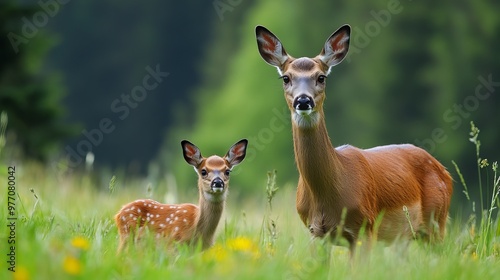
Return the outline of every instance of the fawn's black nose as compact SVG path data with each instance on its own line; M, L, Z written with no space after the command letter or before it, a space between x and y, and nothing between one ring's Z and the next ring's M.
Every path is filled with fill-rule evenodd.
M212 181L211 186L212 190L222 190L224 188L224 184L223 180L219 178L216 178Z
M310 110L314 108L314 102L311 97L308 96L304 94L299 96L294 100L294 102L293 107L297 110L303 111Z

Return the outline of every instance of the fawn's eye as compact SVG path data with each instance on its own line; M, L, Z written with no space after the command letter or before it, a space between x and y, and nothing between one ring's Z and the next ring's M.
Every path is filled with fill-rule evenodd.
M206 176L208 174L206 169L202 169L200 172L202 176Z
M317 79L317 82L321 84L323 84L325 82L326 76L324 75L319 75Z
M225 174L227 176L229 176L231 171L230 169L226 169Z
M290 83L290 77L285 75L281 77L283 81L284 84L286 84Z

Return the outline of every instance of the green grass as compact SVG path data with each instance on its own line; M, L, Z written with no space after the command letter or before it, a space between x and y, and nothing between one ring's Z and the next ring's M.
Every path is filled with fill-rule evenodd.
M285 186L275 193L271 211L267 204L267 198L263 187L262 196L251 197L239 202L233 201L230 193L227 211L219 226L219 232L215 247L206 252L193 252L181 246L176 254L155 246L154 242L145 242L138 250L132 249L125 255L116 256L117 234L112 218L121 205L133 199L146 196L147 183L135 182L139 188L121 188L119 182L112 195L106 190L97 191L87 176L70 176L60 180L48 170L37 170L36 166L18 165L16 183L19 195L17 204L16 271L29 276L17 279L60 279L64 278L123 279L212 279L228 278L236 279L410 279L495 279L500 273L500 250L498 218L488 227L489 233L486 240L473 231L473 225L454 220L450 223L446 240L441 245L415 241L387 246L377 243L369 253L361 253L351 262L347 249L333 246L322 240L311 241L308 231L300 222L294 208L294 186ZM2 260L0 279L8 279L14 276L5 266L6 262ZM6 261L6 229L2 233L0 252ZM2 222L7 220L5 195L0 199ZM186 194L192 202L197 200L194 190ZM482 245L487 247L486 254L478 250ZM154 198L162 201L162 195Z
M498 174L494 171L493 182L482 182L492 186L494 199L483 202L485 208L476 210L470 218L463 221L457 216L449 221L447 238L440 244L430 244L417 240L402 242L391 245L376 243L369 252L364 252L362 241L357 255L351 260L347 248L333 246L325 240L311 240L309 232L301 223L295 209L295 186L276 186L273 172L268 173L268 184L262 186L261 194L242 198L236 202L238 176L233 177L226 211L219 225L215 247L203 252L180 246L175 253L157 245L152 237L121 255L116 254L118 239L113 217L123 204L135 199L149 196L162 202L169 193L167 180L151 183L142 178L126 180L118 176L113 179L111 174L102 184L94 175L68 174L61 176L53 169L26 162L16 163L16 249L16 274L8 271L8 229L3 226L8 217L7 206L7 189L2 187L0 215L2 227L0 231L0 279L290 279L500 279L500 228L497 208L499 183ZM192 187L187 189L177 198L181 202L197 202L197 190ZM7 185L7 165L0 165L0 180L3 187ZM460 183L455 183L455 195L462 195ZM483 162L482 172L487 174L490 167Z

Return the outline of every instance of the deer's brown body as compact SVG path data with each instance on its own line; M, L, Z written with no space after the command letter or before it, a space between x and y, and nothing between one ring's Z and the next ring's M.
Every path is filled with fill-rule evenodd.
M366 225L367 235L377 234L379 239L391 241L399 237L412 236L411 227L416 231L423 231L432 237L443 238L452 192L452 179L444 167L428 153L422 149L409 144L383 146L365 150L347 145L336 148L332 145L327 132L323 108L325 97L326 78L331 68L341 62L347 53L349 45L350 27L345 25L331 35L320 54L313 58L294 58L288 55L278 38L265 28L258 25L256 32L259 51L264 60L277 68L283 80L286 101L291 112L295 159L299 173L296 202L297 210L301 219L314 236L322 237L330 233L334 238L341 223L343 208L347 211L341 234L353 245L357 239L361 228ZM380 227L374 232L375 220L382 215ZM406 216L408 212L411 225Z

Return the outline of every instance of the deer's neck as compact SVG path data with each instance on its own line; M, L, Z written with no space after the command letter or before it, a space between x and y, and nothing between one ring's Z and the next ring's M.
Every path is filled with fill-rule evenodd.
M316 197L323 197L337 194L340 186L339 182L340 174L342 167L337 154L329 138L327 131L323 113L321 110L319 120L317 124L311 127L300 127L295 124L292 125L294 148L296 163L300 174L305 184Z
M215 202L211 202L204 199L202 194L200 194L199 208L199 216L196 228L196 235L197 239L201 239L203 247L204 249L212 245L214 237L215 232L223 212L225 205L225 201Z

